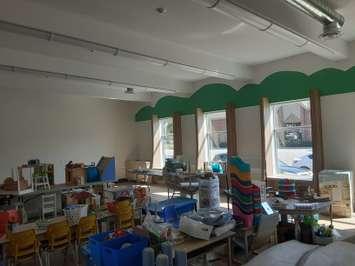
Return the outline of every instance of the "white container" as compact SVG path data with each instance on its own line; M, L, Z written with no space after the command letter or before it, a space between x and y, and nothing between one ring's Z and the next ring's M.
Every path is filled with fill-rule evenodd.
M66 217L70 226L77 225L82 217L86 217L88 213L88 205L84 204L80 205L73 205L69 206L63 210Z
M325 197L329 197L332 203L333 211L333 215L336 217L351 217L354 210L354 199L353 195L354 191L353 185L354 185L353 175L352 171L340 170L322 170L319 174L319 178L320 194Z
M206 179L200 179L199 186L199 204L200 208L209 208L216 209L220 207L220 198L219 185L219 181L218 177L212 177L214 178Z

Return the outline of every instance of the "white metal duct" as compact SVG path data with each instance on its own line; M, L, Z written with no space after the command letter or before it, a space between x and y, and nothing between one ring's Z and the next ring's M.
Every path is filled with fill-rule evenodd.
M314 18L323 24L323 32L320 37L329 38L334 38L338 37L341 33L342 28L345 22L345 18L339 13L331 7L327 0L285 0L289 3L300 10L304 12L308 15Z
M314 31L314 26L310 31L308 26L303 26L300 32L300 23L295 26L289 25L293 22L287 18L284 13L280 16L275 12L275 8L280 8L285 13L286 7L295 2L300 2L305 3L311 1L299 0L270 0L266 1L252 0L192 0L192 1L232 18L236 19L254 27L261 31L266 32L281 39L288 41L298 47L303 47L311 52L323 57L333 60L343 59L347 57L347 45L342 39L333 40L330 42L324 42ZM312 4L313 15L304 9L299 14L305 13L311 21L316 15L322 14L324 18L317 17L318 21L322 22L325 32L320 36L326 38L337 37L341 28L345 20L341 15L328 6L324 4L322 9L318 8ZM296 6L300 10L300 6L293 4L291 8ZM314 0L314 2L324 2L320 0L318 1Z

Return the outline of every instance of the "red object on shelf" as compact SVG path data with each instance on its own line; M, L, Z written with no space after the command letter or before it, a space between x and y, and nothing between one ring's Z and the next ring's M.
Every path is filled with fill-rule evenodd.
M118 212L117 211L116 205L114 201L112 202L107 202L107 209L110 211L108 212L114 213Z
M21 216L19 214L18 210L14 209L7 211L8 215L8 222L11 223L17 223L21 222Z
M9 216L8 212L0 212L0 238L3 237L6 232L6 230L9 220Z

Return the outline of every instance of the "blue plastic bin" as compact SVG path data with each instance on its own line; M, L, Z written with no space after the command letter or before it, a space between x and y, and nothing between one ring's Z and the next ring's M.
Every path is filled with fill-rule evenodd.
M85 168L86 172L86 182L90 183L92 182L96 182L100 181L100 175L98 170L96 166L89 166Z
M164 209L167 207L173 206L179 216L184 213L189 212L194 210L197 203L197 199L192 199L180 197L176 197L178 198L174 198L158 202L157 204L152 203L149 205L149 209L152 213L156 211L160 217L164 218Z
M143 237L133 234L127 234L127 235L117 238L113 240L102 243L102 248L103 266L142 266L142 255L143 249L147 247L149 242L147 238ZM132 244L127 247L121 248L126 243Z
M80 250L82 255L84 256L85 260L84 265L87 266L95 266L95 264L91 255L91 253L88 245L83 245Z
M111 232L106 232L98 234L97 234L89 238L88 246L90 251L90 254L96 266L103 266L102 249L102 243L105 241L113 241L111 240L107 240L108 237Z

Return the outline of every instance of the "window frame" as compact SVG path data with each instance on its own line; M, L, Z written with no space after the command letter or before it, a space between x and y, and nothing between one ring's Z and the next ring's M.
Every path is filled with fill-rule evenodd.
M306 181L313 181L313 169L310 169L311 175L304 175L290 174L280 173L277 164L278 156L277 149L278 151L278 146L276 138L277 132L279 130L284 130L286 127L275 128L276 116L275 112L276 106L284 105L289 104L296 103L304 101L309 101L309 108L311 108L310 98L305 98L303 99L294 100L288 101L276 102L270 103L270 119L271 141L272 148L271 152L272 156L271 160L272 164L272 175L268 174L267 178L282 179L286 179ZM306 126L293 126L289 128L309 128L312 133L312 126L311 113L310 115L310 124ZM313 138L311 148L313 156ZM315 161L312 157L312 163Z
M165 162L168 157L166 155L166 146L166 142L168 139L168 134L164 134L168 132L165 132L164 130L165 122L167 125L170 121L171 123L172 129L171 138L173 147L172 150L172 158L174 158L174 139L173 122L173 118L171 117L167 117L163 118L160 118L159 121L160 138L161 152L161 163L162 169L165 165Z
M225 110L220 110L216 111L206 112L204 114L204 122L205 132L206 146L205 161L208 162L213 162L213 158L210 159L212 147L212 143L211 139L213 138L211 136L212 132L208 129L211 129L211 121L215 118L219 119L219 115L220 117L225 119L226 126L225 131L215 131L219 134L220 133L225 133L226 137L226 148L225 146L226 152L226 158L228 155L228 147L227 126L227 115Z

